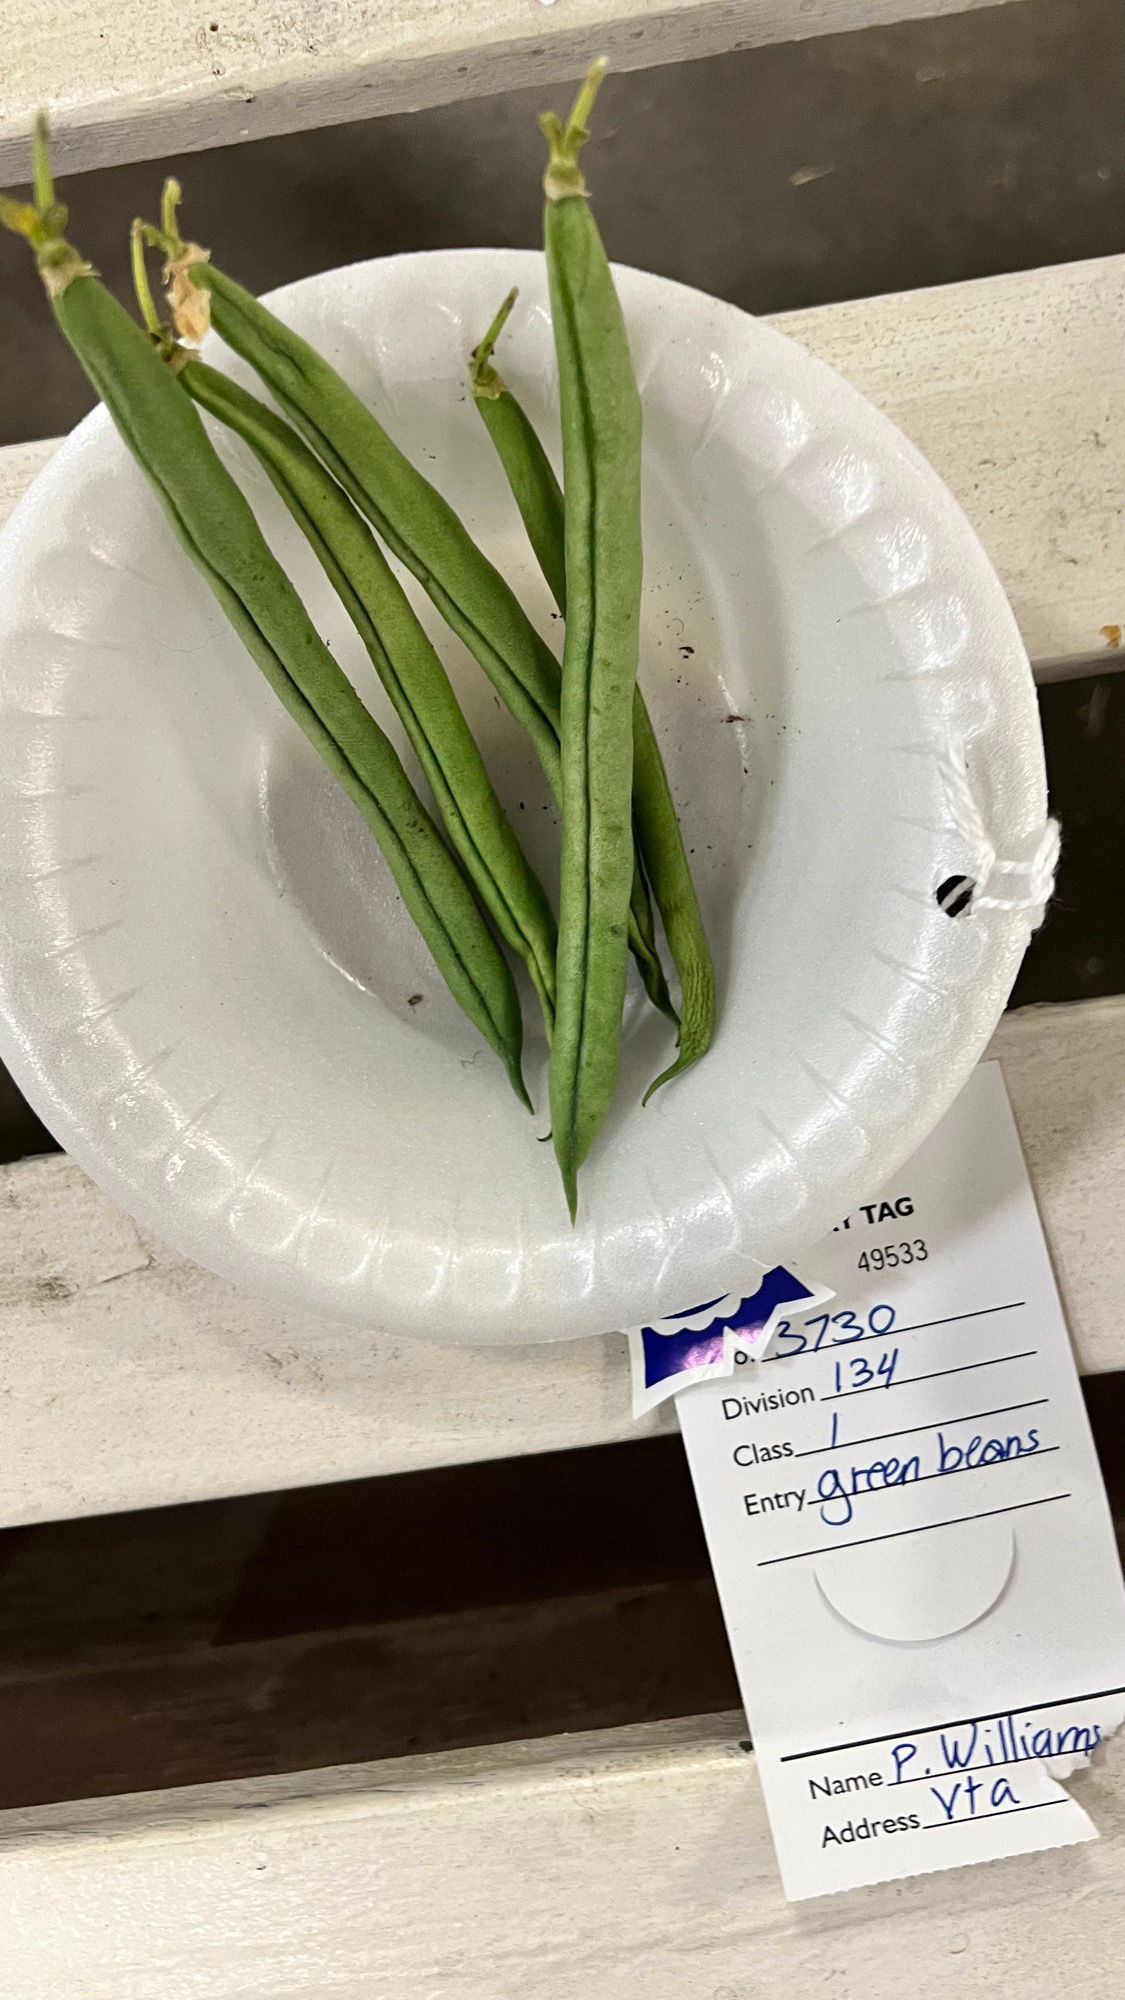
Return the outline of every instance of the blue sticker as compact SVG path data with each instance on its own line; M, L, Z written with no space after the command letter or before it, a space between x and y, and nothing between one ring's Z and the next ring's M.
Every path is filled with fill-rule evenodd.
M758 1288L746 1298L725 1294L629 1333L634 1385L634 1414L640 1413L696 1381L732 1372L733 1340L740 1337L749 1345L763 1347L763 1335L780 1308L820 1303L831 1294L822 1287L807 1285L782 1265L766 1271Z

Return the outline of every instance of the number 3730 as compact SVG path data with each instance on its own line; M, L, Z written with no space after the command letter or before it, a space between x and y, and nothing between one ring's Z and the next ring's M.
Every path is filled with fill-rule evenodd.
M888 1304L875 1304L861 1321L850 1309L808 1316L799 1326L782 1319L776 1327L774 1358L779 1359L807 1352L819 1352L823 1346L834 1346L885 1336L895 1324L895 1309Z
M872 1248L862 1253L858 1259L857 1269L867 1272L875 1272L927 1261L929 1253L925 1239L918 1238L913 1240Z

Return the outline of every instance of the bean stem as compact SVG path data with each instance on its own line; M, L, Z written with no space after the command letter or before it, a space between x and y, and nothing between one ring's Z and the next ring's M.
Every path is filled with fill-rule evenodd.
M45 113L40 111L35 115L32 158L34 201L36 209L45 217L55 205L55 191L49 156L47 122Z
M566 595L563 494L560 485L538 435L519 402L495 368L492 358L495 345L519 294L515 288L508 295L484 338L472 352L470 378L475 404L495 446L515 498L533 550L558 609L565 617Z
M133 218L130 233L131 272L134 292L146 330L155 339L160 339L165 332L156 307L148 276L145 255L145 239L144 224L140 218Z

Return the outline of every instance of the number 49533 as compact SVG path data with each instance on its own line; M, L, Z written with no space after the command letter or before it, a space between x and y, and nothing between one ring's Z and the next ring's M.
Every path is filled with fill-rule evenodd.
M894 1244L872 1248L863 1252L858 1259L858 1269L867 1272L876 1272L926 1261L929 1254L925 1239L918 1238Z

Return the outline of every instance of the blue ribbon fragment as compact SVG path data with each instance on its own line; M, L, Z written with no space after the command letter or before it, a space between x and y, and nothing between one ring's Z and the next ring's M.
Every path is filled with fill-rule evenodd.
M756 1340L780 1306L805 1304L818 1295L781 1265L767 1271L755 1293L739 1301L731 1313L718 1316L703 1330L661 1331L648 1325L640 1329L646 1391L673 1376L689 1377L693 1372L720 1362L727 1333L741 1335L749 1341ZM722 1301L721 1297L670 1317L688 1320Z

